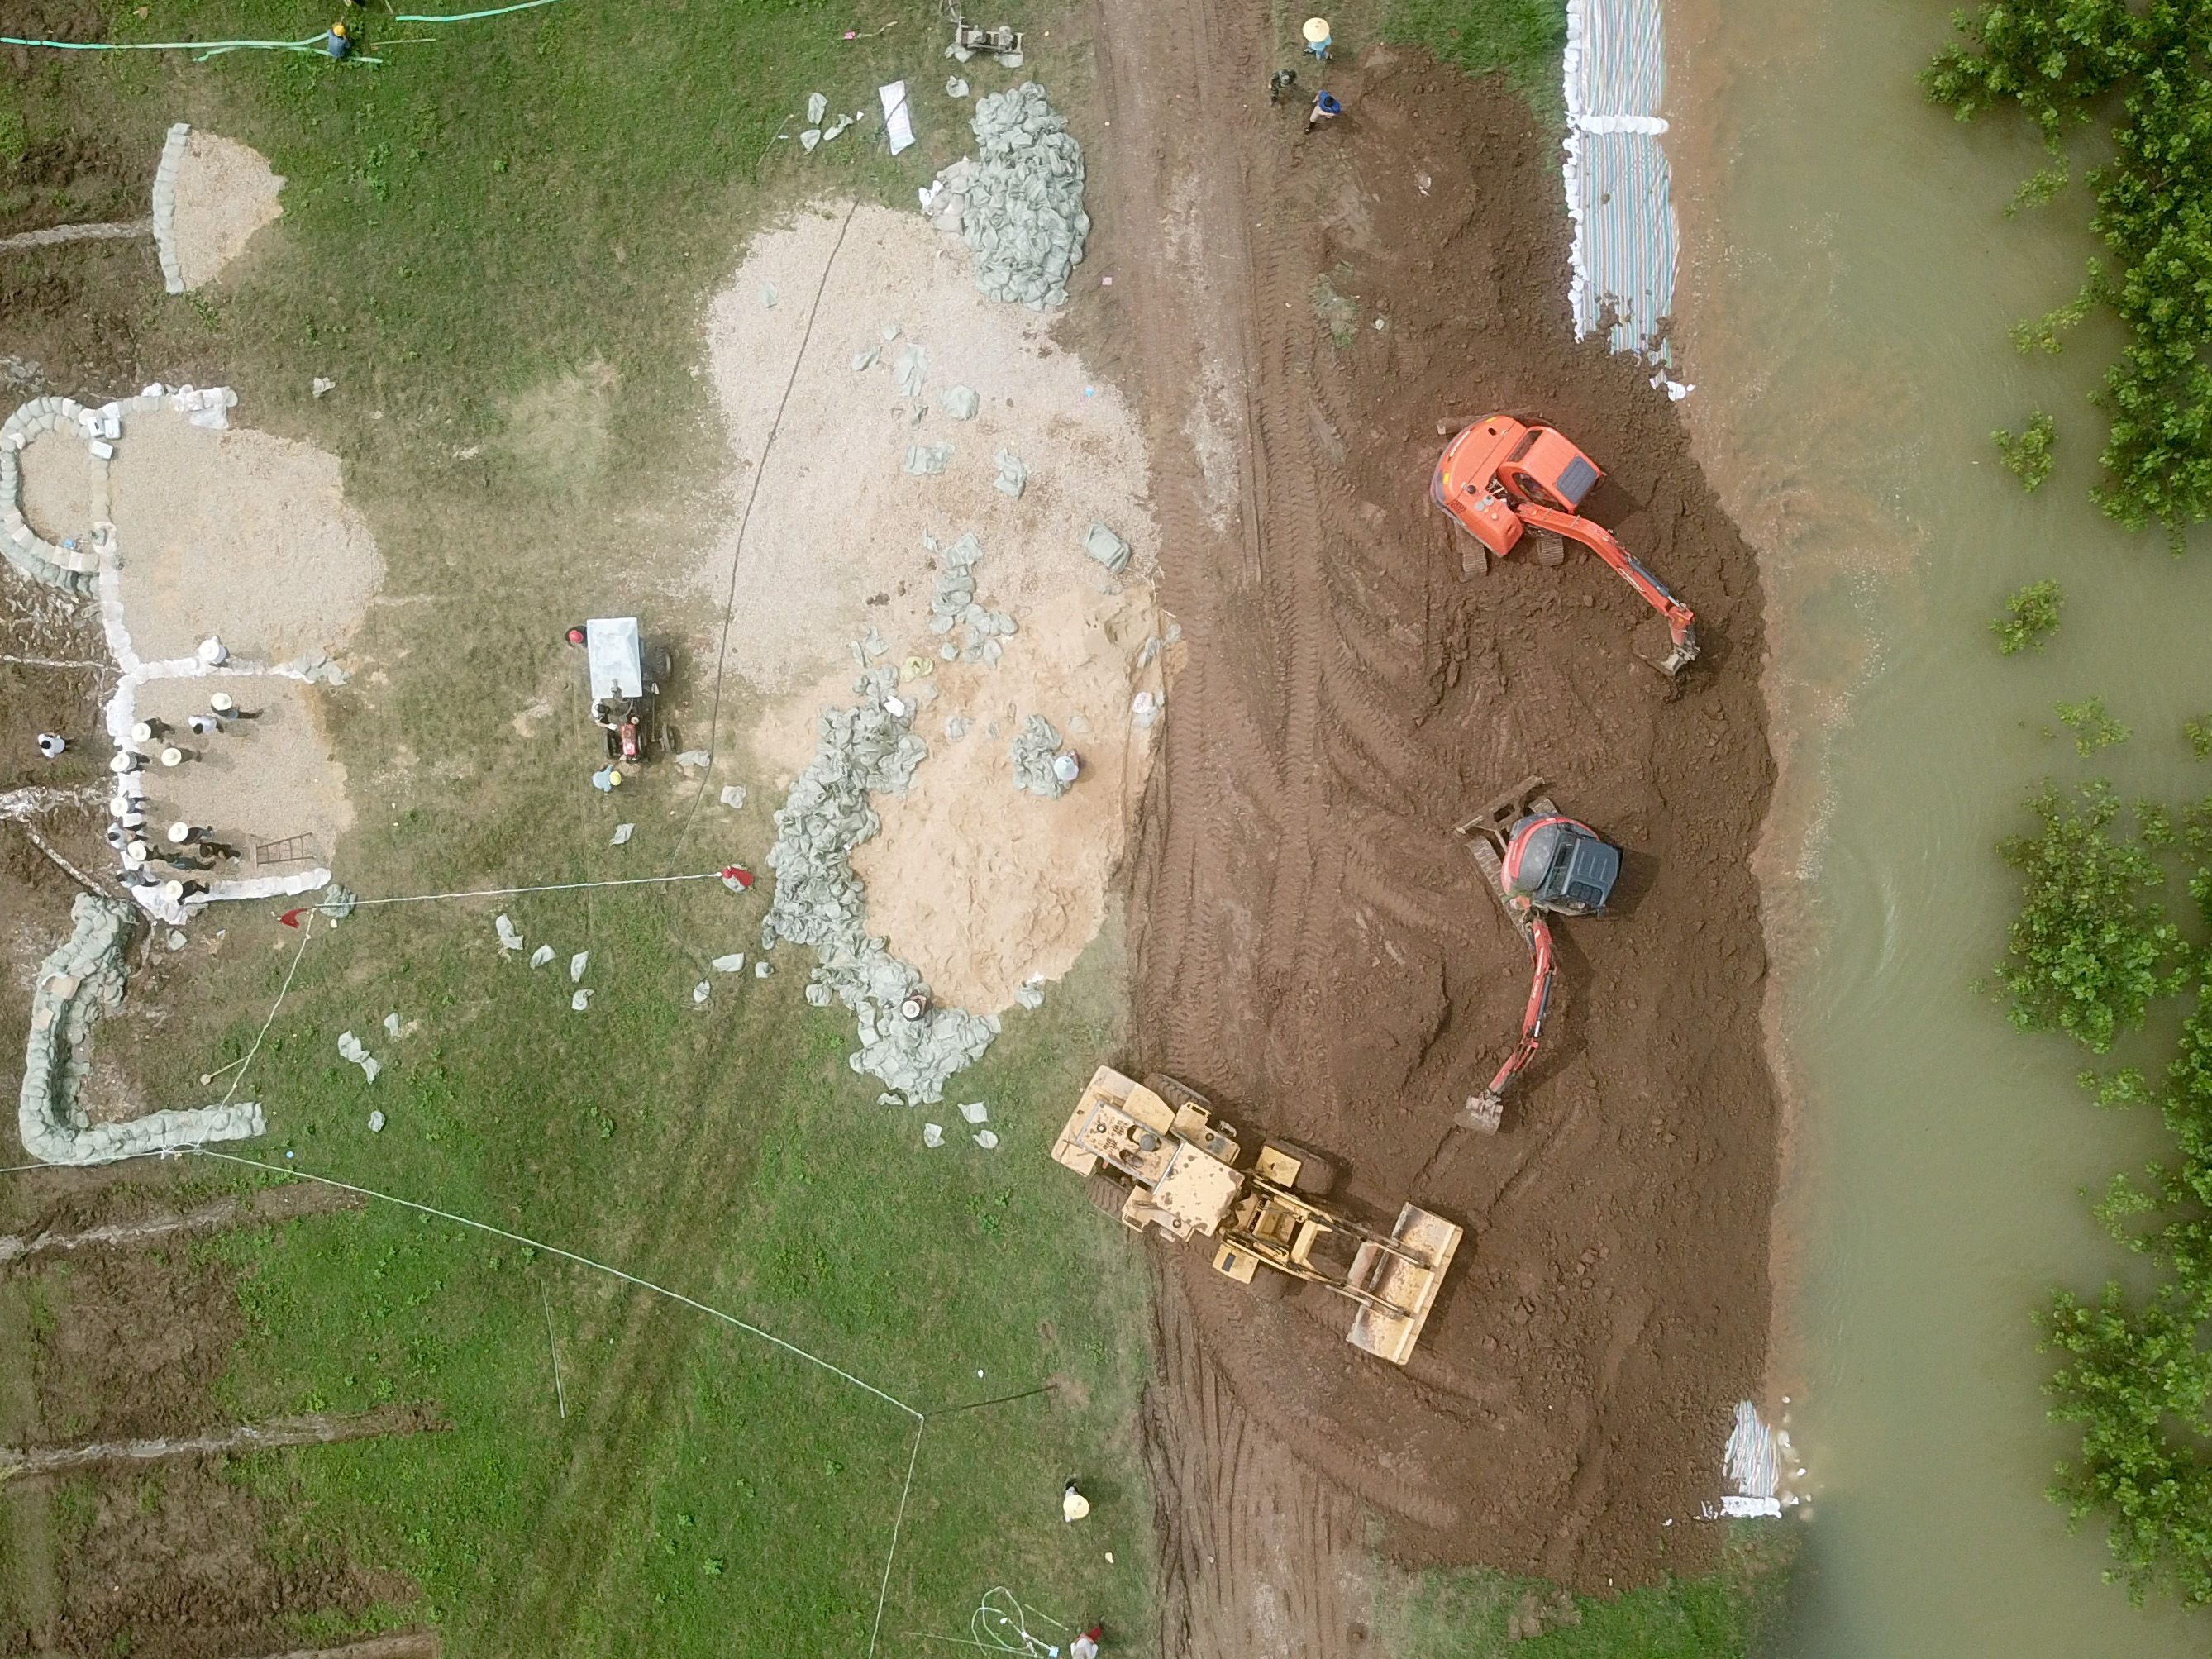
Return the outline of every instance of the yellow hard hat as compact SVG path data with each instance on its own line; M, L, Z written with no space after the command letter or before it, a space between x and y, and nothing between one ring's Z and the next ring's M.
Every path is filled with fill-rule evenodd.
M333 22L329 32L334 36L345 37L349 32L343 21Z
M1303 27L1304 38L1310 43L1318 44L1331 38L1331 29L1328 21L1325 17L1315 16L1307 19Z
M611 787L619 787L623 781L623 774L617 769L609 769L608 775Z

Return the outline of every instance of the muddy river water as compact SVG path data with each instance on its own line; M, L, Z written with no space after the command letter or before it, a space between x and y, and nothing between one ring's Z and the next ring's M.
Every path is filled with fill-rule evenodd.
M2085 1056L2061 1039L2018 1035L1975 982L1998 957L2017 890L1992 843L2028 822L2020 800L2035 780L2111 776L2126 792L2180 800L2212 791L2212 766L2191 759L2180 726L2212 708L2212 536L2183 558L2109 525L2087 500L2103 424L2086 400L2116 337L2108 319L2079 330L2060 358L2017 356L2005 330L2070 297L2092 251L2082 191L2008 221L2004 204L2040 156L2023 123L2001 115L1964 128L1923 100L1913 76L1948 38L1947 6L1927 0L1686 0L1668 11L1672 165L1685 231L1680 313L1690 416L1708 467L1765 562L1775 655L1767 674L1783 774L1763 860L1778 987L1771 1017L1794 1121L1776 1252L1780 1301L1771 1395L1784 1397L1811 1497L1785 1650L1813 1659L2201 1654L2212 1648L2212 1619L2154 1601L2141 1612L2100 1577L2108 1561L2100 1528L2073 1536L2043 1490L2073 1437L2045 1420L2032 1314L2055 1283L2088 1290L2128 1267L2078 1195L2158 1150L2154 1123L2095 1109L2071 1081ZM2063 631L2042 654L2001 660L1986 625L2014 587L2049 575L2068 593ZM2041 408L2059 417L2057 472L2033 497L1998 465L1990 434ZM2087 762L2055 728L2052 702L2095 695L2136 735Z

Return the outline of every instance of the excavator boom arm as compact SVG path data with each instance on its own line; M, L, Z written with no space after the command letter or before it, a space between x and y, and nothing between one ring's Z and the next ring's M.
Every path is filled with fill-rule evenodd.
M1695 654L1695 614L1678 599L1604 528L1583 516L1517 500L1512 507L1527 526L1570 538L1585 545L1619 573L1667 621L1677 653Z
M1471 1127L1494 1133L1499 1123L1504 1090L1534 1060L1540 1046L1541 1033L1555 972L1552 936L1542 914L1531 909L1525 913L1523 931L1530 946L1533 965L1532 982L1518 1044L1499 1068L1485 1090L1468 1101L1467 1117Z

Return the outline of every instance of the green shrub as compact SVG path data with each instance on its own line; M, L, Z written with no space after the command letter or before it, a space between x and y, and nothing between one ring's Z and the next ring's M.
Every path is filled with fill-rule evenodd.
M2212 757L2212 714L2201 718L2185 722L2183 732L2195 757L2200 761Z
M2141 1026L2150 1000L2177 993L2185 975L2174 964L2185 954L2179 931L2149 891L2163 884L2166 873L2136 841L2122 841L2111 831L2121 805L2107 784L2092 783L2081 788L2079 809L2070 808L2054 786L2046 783L2027 803L2042 826L2034 836L2010 836L1999 844L1999 854L2024 878L2024 905L2009 928L2008 957L1994 969L2014 1024L2024 1030L2063 1030L2098 1054L2108 1052L2119 1032Z
M2077 753L2086 758L2107 747L2124 742L2132 735L2131 729L2110 716L2100 697L2093 697L2075 703L2059 702L2053 705L2062 724L2074 733Z
M2005 616L1990 622L1990 630L1999 637L2001 655L2010 657L2032 646L2039 651L2059 626L2063 594L2057 580L2046 580L2027 585L2013 594L2007 603Z
M2021 480L2026 490L2032 493L2046 481L2052 469L2052 447L2055 437L2055 417L2039 411L2033 415L2025 431L2017 437L2008 429L1998 429L1991 434L2004 465Z
M2086 314L2091 302L2112 304L2129 337L2097 399L2111 416L2096 498L2106 514L2132 529L2156 521L2176 532L2212 516L2212 369L2203 356L2212 339L2212 238L2204 231L2203 204L2212 195L2212 79L2201 68L2212 41L2212 13L2198 0L2002 0L1956 18L1967 43L1946 48L1922 76L1928 95L1964 119L2009 103L2037 125L2057 165L2024 185L2019 201L2050 200L2065 179L2064 135L2091 120L2110 122L2112 159L2087 175L2097 204L2092 223L2112 254L2118 273L2109 277L2094 264L2081 298L2014 335L2017 342L2057 349L2056 329Z

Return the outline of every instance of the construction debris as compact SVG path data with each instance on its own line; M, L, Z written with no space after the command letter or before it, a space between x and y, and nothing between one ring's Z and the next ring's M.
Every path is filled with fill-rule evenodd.
M986 296L1039 308L1066 303L1069 271L1081 261L1091 223L1082 207L1085 167L1080 146L1066 129L1066 120L1050 107L1042 88L1034 82L978 99L971 126L978 143L978 157L948 167L923 196L923 209L941 228L959 234L976 256L976 285Z
M996 665L1000 657L1000 641L1019 631L1015 619L1008 612L991 611L977 602L975 568L983 552L973 532L966 532L950 546L939 550L933 537L925 536L925 544L939 556L941 568L931 609L930 632L949 636L957 627L968 629L964 641L948 638L939 652L941 659Z
M569 966L572 983L580 982L588 963L589 954L587 951L575 953L571 957Z
M1130 560L1132 550L1130 544L1103 522L1094 522L1083 539L1083 550L1112 574L1118 575L1125 570Z
M555 949L550 945L541 945L532 954L529 959L529 966L534 969L550 963L556 956Z
M380 1072L381 1063L367 1051L354 1032L349 1030L340 1035L337 1045L340 1058L362 1066L368 1082L373 1084Z
M1009 450L1002 448L997 452L994 459L998 471L994 487L1013 500L1019 500L1024 490L1030 470L1028 465Z
M860 1047L848 1058L854 1072L873 1076L911 1102L941 1100L944 1081L978 1057L997 1034L997 1021L927 1005L927 988L915 968L890 956L884 941L866 933L866 892L851 866L851 850L878 832L882 825L868 799L872 793L903 793L928 750L911 728L912 707L896 699L897 671L888 665L867 670L853 683L859 707L826 709L817 723L817 752L775 817L779 834L767 860L778 876L761 940L765 950L781 939L813 947L820 958L809 987L809 1000L823 1006L832 995L857 1016ZM924 1012L910 1019L899 1010L918 996Z
M948 443L939 445L913 445L907 449L902 470L908 474L918 476L937 476L945 472L955 447Z
M980 410L980 396L975 389L965 386L955 386L941 392L939 397L939 407L951 418L964 421L975 419Z
M1056 799L1066 793L1070 782L1063 780L1054 764L1064 746L1060 732L1042 715L1032 714L1010 744L1009 754L1016 788L1045 799Z
M495 926L502 954L511 954L520 951L523 947L525 940L507 914L501 913L495 918Z
M93 1025L120 1005L125 983L125 955L135 913L131 906L112 899L82 894L72 902L72 936L44 960L34 978L18 1116L18 1135L27 1156L53 1164L88 1164L210 1141L247 1138L264 1132L260 1106L250 1102L196 1109L161 1111L130 1121L93 1125L77 1099L90 1063L88 1048Z

